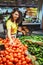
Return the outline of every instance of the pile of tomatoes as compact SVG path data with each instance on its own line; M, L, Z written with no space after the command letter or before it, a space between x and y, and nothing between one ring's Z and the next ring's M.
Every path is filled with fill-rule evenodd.
M17 43L14 45L15 44L10 44L9 39L7 38L5 39L3 40L4 39L0 39L0 41L3 41L2 42L5 46L5 50L1 50L0 53L0 65L32 65L32 60L25 54L25 50L27 50L27 46L24 46L20 41L18 38L13 38L14 43Z

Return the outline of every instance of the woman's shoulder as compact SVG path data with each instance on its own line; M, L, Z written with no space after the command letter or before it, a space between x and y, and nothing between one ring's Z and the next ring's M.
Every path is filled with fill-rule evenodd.
M8 20L7 21L7 22L11 22L11 19L10 19Z
M11 19L10 19L6 22L12 24Z
M6 22L6 26L11 26L12 24L12 23L10 19Z

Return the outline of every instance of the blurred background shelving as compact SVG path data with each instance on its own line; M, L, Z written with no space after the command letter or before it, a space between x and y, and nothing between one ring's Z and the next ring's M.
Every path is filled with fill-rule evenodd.
M0 0L0 17L1 15L0 20L1 21L5 21L9 18L10 14L14 8L18 8L22 13L22 17L23 21L22 19L22 25L28 26L32 27L30 26L36 25L37 28L39 25L39 29L41 27L42 19L42 15L41 15L40 10L41 6L40 5L40 0ZM27 12L28 10L29 18L27 18L25 19L24 15L26 10ZM40 18L40 14L41 16ZM3 18L1 18L1 17L2 17ZM35 28L35 27L34 26L34 28Z

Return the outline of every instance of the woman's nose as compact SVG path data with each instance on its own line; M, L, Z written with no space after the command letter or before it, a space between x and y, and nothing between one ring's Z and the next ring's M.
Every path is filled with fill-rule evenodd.
M19 17L18 15L17 18Z

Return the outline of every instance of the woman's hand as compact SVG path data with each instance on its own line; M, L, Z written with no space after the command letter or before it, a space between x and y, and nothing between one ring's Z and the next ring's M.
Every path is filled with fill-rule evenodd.
M10 44L15 45L17 43L13 42L13 41L11 38L10 43Z
M10 40L10 44L13 44L13 40Z

